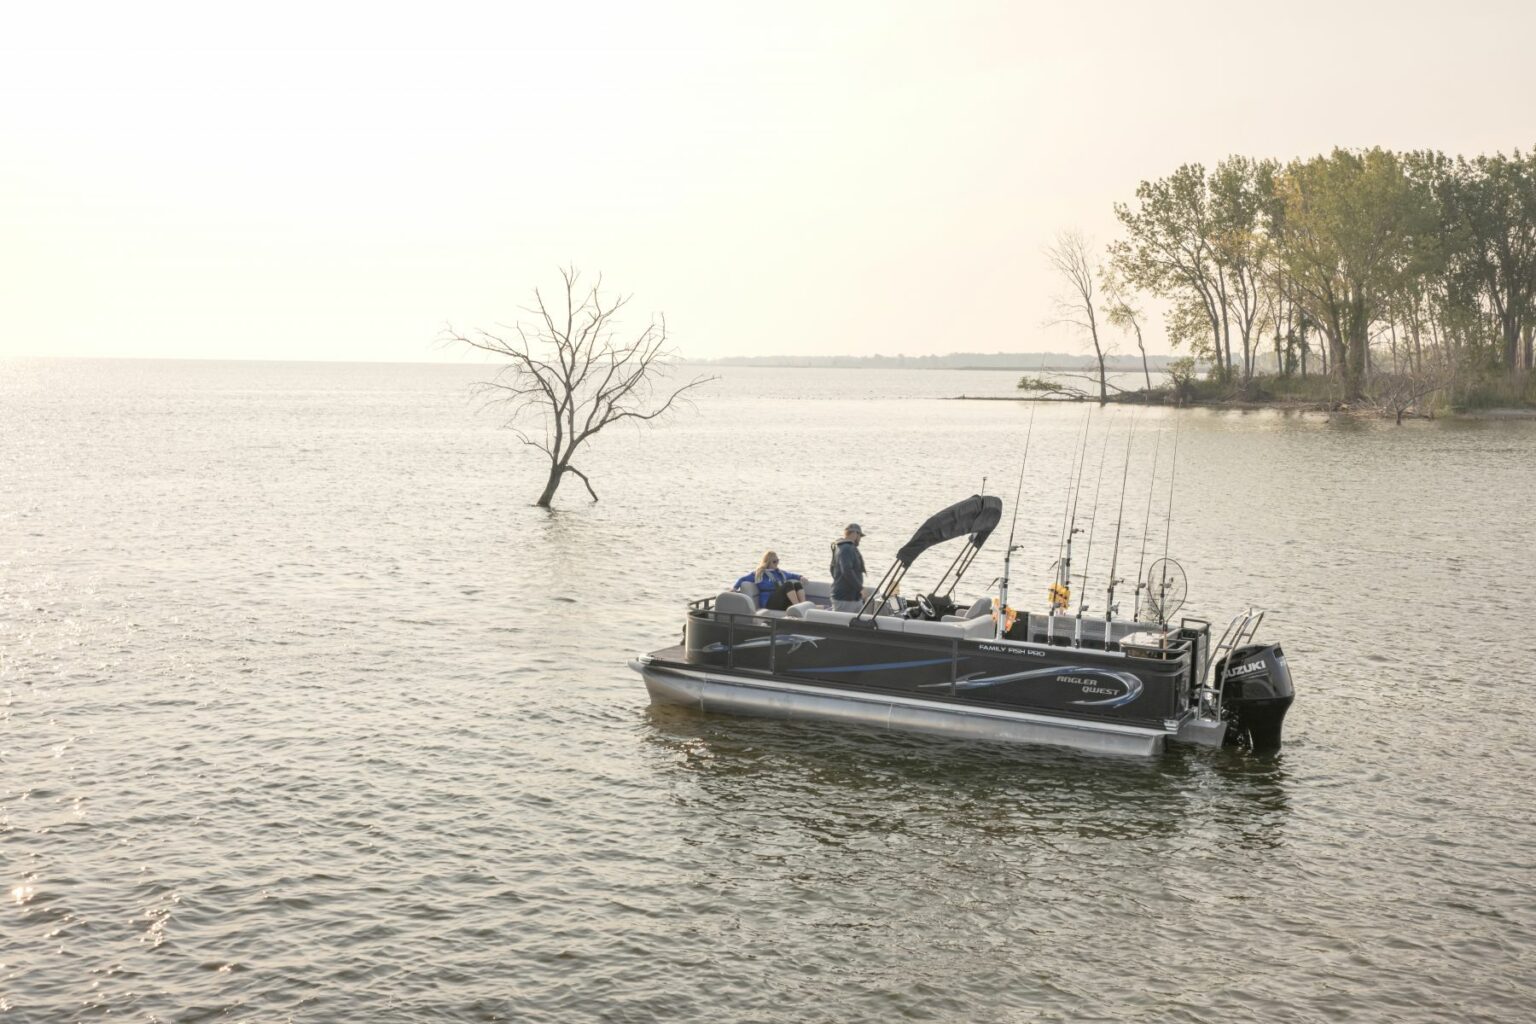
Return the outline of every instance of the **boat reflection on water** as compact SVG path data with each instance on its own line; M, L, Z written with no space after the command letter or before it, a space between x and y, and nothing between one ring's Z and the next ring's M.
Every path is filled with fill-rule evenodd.
M1181 848L1191 836L1223 849L1256 849L1283 846L1288 809L1287 774L1280 759L1257 760L1234 751L1171 751L1154 760L1107 758L1064 748L975 743L920 735L843 729L821 722L778 723L761 719L716 717L668 705L651 705L642 740L659 761L654 771L683 805L733 817L746 809L771 833L790 820L825 836L846 836L853 842L896 835L1010 838L1051 843L1102 840L1171 840Z

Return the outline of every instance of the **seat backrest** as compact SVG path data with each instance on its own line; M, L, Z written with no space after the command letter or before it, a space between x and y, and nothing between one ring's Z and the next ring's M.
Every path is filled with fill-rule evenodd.
M857 617L856 613L831 610L811 607L800 616L809 621L841 625L848 625ZM899 633L904 631L908 620L898 616L881 615L874 618L874 627L882 631ZM869 615L863 615L860 620L867 625L871 620Z
M813 608L808 610L800 616L809 621L840 625L846 625L854 618L854 613L817 608Z
M963 623L958 621L954 622L912 620L905 623L903 632L910 634L936 636L957 639L963 639L966 635Z
M972 619L984 616L991 616L993 600L990 596L984 596L976 599L964 615L965 619Z
M746 596L756 605L758 601L759 589L756 583L749 580L737 586L736 591Z
M809 600L789 606L785 613L786 616L792 618L806 618L806 613L818 606L813 602Z
M715 598L714 607L715 612L750 616L755 614L757 610L755 601L744 594L731 591L721 593Z

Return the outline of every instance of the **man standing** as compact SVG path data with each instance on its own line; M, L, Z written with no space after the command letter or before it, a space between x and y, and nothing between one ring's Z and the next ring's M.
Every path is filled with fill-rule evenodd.
M830 569L832 580L832 601L834 610L858 613L864 601L863 584L865 565L858 547L864 533L858 523L851 523L845 529L843 538L832 545L832 557Z

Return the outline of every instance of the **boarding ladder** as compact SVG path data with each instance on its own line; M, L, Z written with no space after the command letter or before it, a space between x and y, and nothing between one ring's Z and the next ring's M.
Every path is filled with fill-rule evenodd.
M1203 671L1203 681L1199 691L1200 709L1216 718L1220 717L1224 692L1224 677L1217 677L1217 665L1235 650L1251 643L1265 615L1265 611L1250 607L1234 616L1207 657Z

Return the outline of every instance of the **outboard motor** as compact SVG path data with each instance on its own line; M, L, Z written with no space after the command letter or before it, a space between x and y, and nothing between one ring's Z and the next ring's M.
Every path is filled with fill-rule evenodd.
M1280 645L1245 645L1217 663L1216 677L1223 687L1222 705L1228 722L1227 741L1260 753L1277 751L1280 747L1283 720L1294 698L1293 686L1285 658Z

